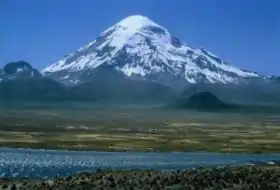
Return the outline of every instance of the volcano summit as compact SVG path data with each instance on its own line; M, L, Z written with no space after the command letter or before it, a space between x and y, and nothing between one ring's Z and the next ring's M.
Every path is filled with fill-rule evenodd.
M259 76L257 73L237 68L231 65L206 49L193 49L174 36L165 28L154 22L148 18L140 15L134 15L126 18L105 30L97 39L69 54L60 60L44 69L43 70L44 75L52 77L66 83L77 84L92 80L92 76L100 69L109 69L121 74L128 78L132 79L154 81L164 84L171 85L175 83L195 83L199 82L214 83L238 83L249 78L255 78Z

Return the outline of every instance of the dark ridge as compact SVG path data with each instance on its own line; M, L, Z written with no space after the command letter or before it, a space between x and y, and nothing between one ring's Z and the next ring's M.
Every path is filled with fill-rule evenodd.
M152 26L148 26L146 27L145 28L145 29L150 30L150 31L155 33L158 34L165 35L166 34L165 30L161 29L163 28Z
M172 36L171 40L171 44L175 47L180 48L182 45L181 40L180 42L179 38Z
M10 62L9 63L5 65L3 69L6 74L12 74L17 71L18 68L22 68L26 67L28 69L33 69L31 65L28 62L21 60L20 61Z

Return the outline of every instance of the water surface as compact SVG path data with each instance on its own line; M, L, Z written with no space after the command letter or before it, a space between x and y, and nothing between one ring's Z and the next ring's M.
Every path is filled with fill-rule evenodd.
M85 171L93 171L99 168L104 169L120 170L121 169L146 169L169 170L185 169L202 166L225 165L239 165L253 163L275 161L280 161L280 154L228 154L216 153L194 152L176 152L166 153L150 152L146 153L142 152L106 152L84 151L43 150L26 149L4 148L0 148L0 177L11 178L19 178L23 177L34 178L52 178L56 176L64 176Z

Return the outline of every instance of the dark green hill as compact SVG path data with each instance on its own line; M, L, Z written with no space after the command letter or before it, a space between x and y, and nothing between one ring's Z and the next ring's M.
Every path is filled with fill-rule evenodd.
M258 89L254 86L246 85L248 86L220 85L206 85L201 88L202 86L196 85L198 86L192 86L183 92L180 97L176 100L174 104L170 107L178 109L186 109L206 111L225 111L229 112L250 113L280 113L280 105L278 101L279 100L278 91L270 90L276 88L269 86L263 88L268 91L261 92L264 89ZM210 91L202 91L205 89Z
M238 108L236 105L230 104L223 101L213 94L209 92L197 92L199 93L194 93L194 94L190 96L185 96L183 93L182 96L176 101L175 106L177 108L185 109L204 110L210 110L214 111L223 110L229 110Z

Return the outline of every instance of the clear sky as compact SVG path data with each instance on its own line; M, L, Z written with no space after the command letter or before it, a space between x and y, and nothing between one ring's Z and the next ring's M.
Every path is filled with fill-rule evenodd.
M64 55L73 51L93 40L105 29L126 17L135 14L140 14L167 28L173 34L189 45L196 48L204 47L236 66L266 74L280 74L280 1L276 0L0 0L0 65L2 66L8 62L21 59L28 61L37 68L41 69L63 57Z

